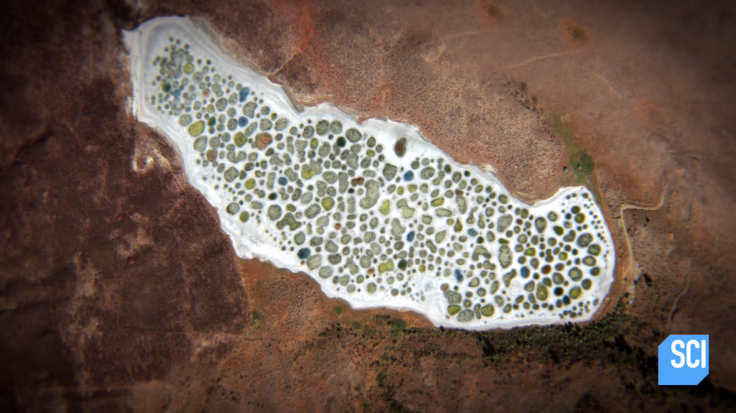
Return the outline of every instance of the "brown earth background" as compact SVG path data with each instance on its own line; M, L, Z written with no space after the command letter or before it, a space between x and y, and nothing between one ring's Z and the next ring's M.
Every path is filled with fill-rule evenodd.
M514 1L312 1L31 1L7 0L0 17L0 411L417 411L609 411L734 411L736 407L736 179L736 6L733 2L703 1L526 0ZM238 259L212 208L187 182L178 155L164 138L129 116L126 100L131 90L121 33L152 17L187 14L210 22L232 52L285 88L299 106L328 101L361 118L380 117L416 124L425 136L460 161L491 166L514 193L526 200L545 198L564 185L587 184L598 196L617 242L617 274L606 308L590 323L481 333L436 329L416 314L385 311L354 311L344 302L325 298L313 280L254 260ZM710 334L710 376L697 387L657 386L657 345L670 334Z

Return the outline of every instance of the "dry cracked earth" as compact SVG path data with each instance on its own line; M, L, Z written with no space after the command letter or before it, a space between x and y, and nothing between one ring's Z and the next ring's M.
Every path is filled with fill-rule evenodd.
M736 410L736 177L732 166L736 156L736 5L723 1L498 1L380 0L363 2L298 0L250 1L29 1L7 0L0 19L0 411L406 411L695 412ZM526 200L545 198L564 185L587 184L597 195L615 236L617 251L616 279L605 307L591 323L479 333L436 329L416 314L386 311L353 311L345 302L327 299L306 275L280 270L266 263L238 259L210 204L188 184L177 152L158 133L135 121L126 109L131 85L121 33L155 16L186 15L211 22L227 48L286 89L298 106L328 101L361 118L380 117L416 124L425 136L458 160L491 166L514 193ZM657 386L657 346L666 336L674 334L710 334L710 376L697 387Z

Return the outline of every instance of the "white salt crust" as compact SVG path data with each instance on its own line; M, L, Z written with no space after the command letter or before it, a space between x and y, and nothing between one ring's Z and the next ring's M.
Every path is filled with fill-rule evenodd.
M528 205L512 197L495 176L475 166L458 164L419 134L415 127L401 123L372 119L359 124L355 118L326 103L297 112L282 88L222 51L208 35L186 18L160 18L148 21L123 37L129 50L133 95L130 109L136 118L162 133L179 150L189 180L217 210L223 230L230 236L238 256L245 258L257 257L294 272L304 272L317 281L327 297L344 299L354 308L387 308L420 312L437 326L477 330L589 320L601 304L612 283L615 260L614 245L604 217L586 187L561 188L552 198ZM170 56L164 49L178 42L177 51L187 44L195 71L200 73L207 59L211 60L209 94L204 103L219 99L212 87L214 73L250 89L246 102L260 99L256 113L265 105L280 118L289 119L289 126L280 132L258 128L244 145L235 148L233 136L247 127L211 131L206 125L200 136L221 137L216 163L224 165L219 172L210 162L203 167L207 149L196 148L188 127L197 121L195 109L169 115L173 102L189 107L195 101L203 102L202 88L182 88L180 81L193 75L182 73L183 61L162 71L156 57ZM266 188L268 173L273 172L277 181L287 168L299 174L305 162L322 157L309 158L310 145L302 156L280 143L312 140L302 136L308 119L314 128L319 120L340 121L342 131L331 136L314 134L318 149L327 141L336 160L346 165L334 143L352 127L362 132L358 159L367 158L367 137L375 137L385 159L379 162L377 152L368 167L323 169L320 175ZM290 203L295 217L320 198L316 182L322 180L328 170L337 173L351 170L365 179L366 185L347 185L357 193L336 193L329 213L323 210L312 219L299 217L300 228L276 227ZM367 209L359 206L369 179L378 182L380 199ZM358 264L371 248L368 242L354 243L369 231L375 233L379 253L372 256L367 269ZM600 250L591 266L579 261L592 255L577 243L584 232ZM248 159L236 158L238 153L257 153L257 162L269 161L266 169L255 168L245 173ZM293 201L285 188L307 192L308 185L314 185L312 202ZM429 179L419 178L424 165L412 169L411 163L429 158L436 173ZM332 232L341 262L330 265L325 247ZM534 236L545 238L554 258L550 263L540 256L540 246L531 242ZM321 265L310 270L297 252L309 247L309 257L322 255ZM520 218L519 233L497 232L500 216L511 215L511 232ZM274 140L263 151L255 148L255 135L267 131ZM500 261L501 239L506 239L513 258L504 269ZM244 117L241 100L213 113L216 117L236 107L235 120ZM271 148L280 159L290 157L290 165L275 166L264 153ZM530 217L545 217L546 227L541 232L531 220L518 215L524 208ZM287 200L256 196L254 190L275 193L282 187ZM313 229L302 246L295 243L295 235L309 226ZM389 183L382 172L386 164L396 165L398 172ZM406 137L406 154L400 157L393 150L398 139ZM442 207L451 215L439 217L432 200L445 198ZM446 189L445 184L454 172L470 172ZM271 220L266 212L271 204L280 206L279 219ZM452 169L437 186L432 183L446 164ZM353 220L344 206L352 196L357 204ZM188 126L181 126L178 115L185 112L194 117ZM567 229L563 224L574 206L580 210ZM412 216L396 206L401 197L414 212ZM329 222L318 236L316 220L326 216ZM249 191L239 185L254 177L257 186ZM403 196L387 190L390 184L405 187ZM231 167L240 174L229 183L224 176ZM321 252L308 244L315 237L322 237ZM239 91L220 82L224 97ZM420 186L426 183L430 190L409 192L409 184ZM461 220L463 227L458 233L446 219ZM480 245L491 255L490 260L473 252ZM399 252L405 252L406 270L398 268ZM390 200L390 212L384 215L379 210L384 200ZM374 217L380 221L376 228L360 229ZM445 196L447 190L461 194L467 207L460 206L457 195ZM189 95L191 102L173 96L176 89ZM393 269L379 273L379 264L393 263ZM547 277L546 301L538 289ZM327 266L333 274L323 279L318 272ZM507 195L506 212L501 212L500 196ZM571 267L581 270L582 277L569 277ZM415 175L410 183L401 178L408 170ZM564 244L579 255L562 255ZM437 232L448 231L442 242L435 242ZM230 146L232 161L220 158ZM486 226L480 229L477 218L484 214ZM249 207L254 200L264 205L260 210ZM422 216L431 216L432 224L422 224ZM390 224L396 218L403 230L396 236L400 229ZM547 217L554 212L560 217L554 223ZM348 234L352 240L345 245L339 241ZM574 220L580 213L585 220L582 225ZM554 226L564 229L562 237L555 233ZM530 264L533 257L540 261L536 269ZM524 289L532 280L536 286L530 291ZM369 283L377 287L374 293L367 292ZM472 190L458 188L463 180ZM432 261L420 256L422 250L432 257ZM341 196L343 211L336 218ZM435 245L435 253L428 248L428 239ZM249 218L242 223L241 213L248 212ZM354 142L348 141L341 151L348 150ZM472 211L475 225L466 221ZM357 219L362 213L369 216L364 222ZM564 292L557 297L553 291L559 287ZM479 185L485 189L478 194L473 189ZM415 235L411 242L406 237L411 230ZM162 89L164 82L171 86L165 93ZM261 178L255 176L256 169L264 172ZM562 239L575 231L568 243ZM552 268L546 275L542 272L544 266ZM288 132L296 125L296 137ZM429 195L439 188L439 197ZM250 117L247 124L261 121ZM485 214L488 207L494 211L492 215ZM348 229L348 220L357 225ZM338 189L338 183L325 185ZM536 252L525 257L532 247ZM471 227L477 235L468 235ZM560 263L565 269L554 269ZM525 263L517 261L524 255Z

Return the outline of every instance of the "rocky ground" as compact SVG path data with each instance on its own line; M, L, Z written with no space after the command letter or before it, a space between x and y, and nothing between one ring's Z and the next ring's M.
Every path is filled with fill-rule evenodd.
M665 1L390 1L350 2L299 0L198 2L182 1L51 1L42 3L8 0L0 14L0 291L0 411L231 411L733 411L736 407L736 236L734 161L736 130L736 8L727 2ZM491 166L515 193L528 201L545 197L563 185L586 184L598 195L617 242L618 275L606 308L588 324L477 333L436 329L416 314L385 311L352 311L346 303L325 298L311 279L259 262L238 259L207 201L188 185L177 153L155 132L135 122L126 110L130 87L120 31L159 15L194 15L213 23L228 48L288 90L298 106L329 101L360 117L384 117L416 124L428 138L459 160ZM657 387L657 344L674 333L710 335L711 375L697 387Z

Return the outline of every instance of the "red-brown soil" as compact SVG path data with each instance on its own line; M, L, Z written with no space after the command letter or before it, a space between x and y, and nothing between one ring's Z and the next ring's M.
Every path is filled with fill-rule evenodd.
M732 411L736 406L736 253L735 178L736 8L728 2L503 1L319 2L309 0L193 2L189 1L124 1L33 2L9 0L0 15L0 331L0 411ZM360 117L384 117L416 124L426 137L460 161L492 166L510 189L527 201L546 197L563 185L586 184L597 194L617 241L617 277L606 308L589 324L475 333L435 329L416 314L386 311L354 311L343 301L326 299L313 280L257 261L237 258L211 207L186 181L178 155L160 135L133 120L125 108L130 87L120 31L160 15L192 15L211 22L234 53L286 88L298 106L328 101ZM711 376L694 388L657 387L657 346L668 334L710 334Z

